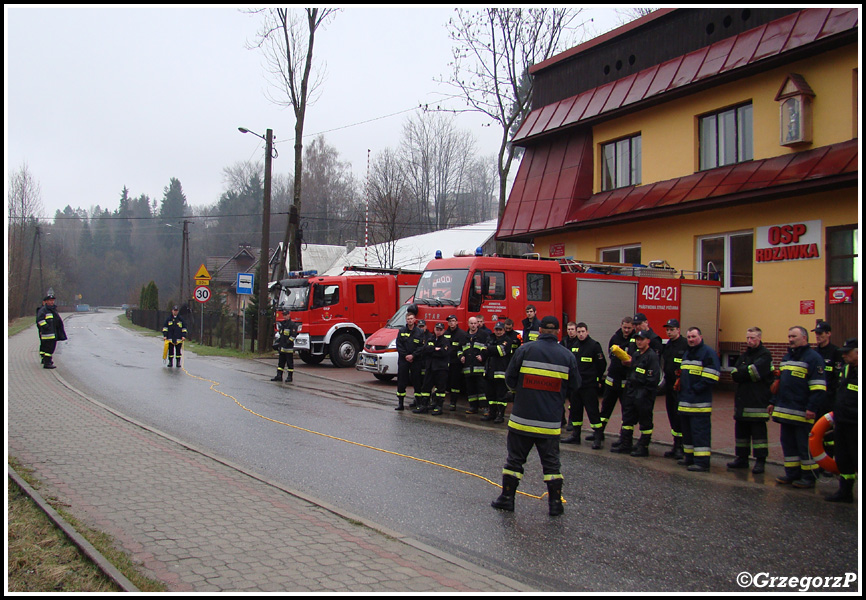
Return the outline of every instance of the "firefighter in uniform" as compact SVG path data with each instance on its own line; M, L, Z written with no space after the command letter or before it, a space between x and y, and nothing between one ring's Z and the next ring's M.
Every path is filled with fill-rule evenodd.
M451 315L447 316L448 327L444 334L449 344L449 378L448 382L450 397L450 402L449 411L456 411L457 400L460 395L465 393L465 380L463 374L463 366L460 361L460 357L464 345L466 344L467 336L466 332L459 328L456 315Z
M711 451L711 427L712 393L713 386L720 380L720 364L718 356L714 351L704 344L700 328L692 327L687 330L687 340L689 347L682 359L681 384L679 399L679 411L683 428L684 458L677 464L686 465L689 471L709 471Z
M54 369L53 356L55 352L57 342L67 340L63 321L55 307L55 295L49 292L43 299L43 304L36 312L36 321L39 333L41 361L44 369Z
M460 360L463 367L463 372L466 383L468 406L465 414L477 414L479 409L479 403L486 399L486 383L485 379L488 337L486 332L479 328L478 320L474 317L470 317L468 321L469 329L466 342L463 348Z
M814 349L824 359L825 367L825 376L827 387L826 399L824 405L818 410L818 415L822 416L833 411L839 378L843 364L842 356L838 347L831 343L832 330L830 324L820 320L812 331L816 333L816 344ZM831 430L824 435L825 450L830 457L835 455L834 446L835 432ZM819 467L816 471L820 473L824 470Z
M857 474L859 452L858 445L859 398L858 381L858 341L856 337L846 341L841 351L845 365L841 371L834 410L834 423L836 443L836 463L840 474L839 489L833 494L826 497L826 501L835 502L853 503L853 490Z
M767 423L768 419L767 408L771 395L770 388L774 378L772 367L772 356L769 350L764 347L761 340L762 332L758 327L747 328L746 339L747 350L738 357L731 375L734 382L738 384L735 396L735 460L726 464L729 469L748 468L750 447L755 458L755 463L752 472L756 474L764 473L768 449Z
M285 382L293 382L294 362L294 344L299 328L291 319L287 318L278 322L273 345L273 349L279 352L277 375L270 380L283 382L283 375L285 372Z
M583 423L583 414L585 410L593 432L593 449L600 449L602 445L601 421L599 414L598 389L603 379L607 364L601 345L589 336L586 323L572 323L567 324L567 335L561 343L575 355L581 379L581 385L575 394L570 397L570 410L569 419L573 427L571 436L563 440L562 443L581 444L581 430Z
M664 326L668 340L664 345L661 356L663 369L666 409L673 439L673 448L664 453L664 457L679 460L684 457L683 451L682 428L678 411L678 382L680 375L683 356L688 348L688 344L685 338L681 335L679 321L671 318Z
M784 461L785 475L777 478L777 483L789 484L802 489L814 488L816 465L809 450L808 441L809 434L826 396L826 382L824 374L824 362L820 355L809 346L807 329L796 326L788 330L789 350L782 360L778 391L772 399L768 411L774 421L780 423L780 435Z
M550 315L542 319L537 342L520 346L506 370L506 384L515 391L515 400L508 424L507 448L508 457L503 470L502 493L491 505L495 508L513 512L516 491L524 472L524 465L531 449L535 447L538 451L548 492L549 514L555 516L564 513L561 495L563 482L561 471L559 446L561 429L561 420L565 399L580 386L580 377L575 356L559 344L556 336L559 329L558 320Z
M489 341L487 349L488 359L488 370L491 376L491 384L488 390L488 400L490 407L489 413L482 417L482 421L492 420L496 424L504 422L504 416L508 400L508 390L505 380L505 374L511 355L511 340L505 336L505 325L498 320L494 328L494 338Z
M533 341L538 338L539 333L540 321L536 315L536 310L535 306L530 304L526 306L525 312L527 316L522 321L523 331L522 338L523 342L528 342Z
M404 410L404 404L407 386L412 385L416 397L422 385L420 381L420 371L421 367L420 360L416 363L415 356L422 347L422 332L415 324L417 309L414 305L409 308L406 317L406 325L400 328L397 335L396 346L398 357L397 395L398 405L395 410L400 411Z
M418 386L414 388L414 402L410 407L414 412L425 413L429 411L430 399L430 395L425 389L424 383L426 379L426 375L429 369L430 356L428 350L428 343L434 336L433 332L428 330L424 319L416 319L416 329L419 330L420 345L414 353L413 363L420 365L417 378Z
M614 446L611 451L619 453L629 453L633 456L644 457L650 456L648 450L653 431L653 411L656 393L661 377L660 360L658 354L651 348L653 332L643 329L635 333L636 348L630 353L631 359L622 363L629 368L622 405L623 415L619 444ZM634 428L636 424L640 426L641 436L637 445L633 447Z
M445 325L440 322L435 325L434 331L427 339L425 357L425 371L423 387L423 400L425 404L415 409L413 413L426 413L428 409L428 403L432 396L432 415L441 415L446 392L448 388L449 360L449 339L445 337ZM432 394L435 388L435 396Z
M162 330L164 339L168 341L168 368L172 367L173 356L177 358L175 367L181 367L181 357L182 345L185 340L187 330L184 322L178 313L179 307L174 305L171 311L171 315L167 318Z
M601 440L604 441L604 432L615 407L617 400L621 400L625 378L627 371L620 360L611 351L609 355L610 360L607 377L605 379L605 385L600 412L601 428L600 426ZM625 350L634 343L633 337L634 329L633 319L630 315L623 318L620 329L616 331L610 339L608 346L609 350L615 345ZM594 440L596 436L596 431L590 436L585 439Z

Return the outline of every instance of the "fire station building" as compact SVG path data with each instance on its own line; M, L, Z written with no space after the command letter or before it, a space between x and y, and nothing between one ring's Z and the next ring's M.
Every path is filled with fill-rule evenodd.
M787 329L798 324L812 330L819 319L831 323L836 344L859 334L858 10L854 8L662 9L534 66L532 110L513 139L525 151L497 233L497 239L533 242L540 256L623 263L664 261L688 278L702 271L721 281L719 351L732 357L741 351L748 326L761 327L765 344L778 356L787 344ZM596 337L603 340L619 326L618 321ZM664 338L663 323L649 323Z

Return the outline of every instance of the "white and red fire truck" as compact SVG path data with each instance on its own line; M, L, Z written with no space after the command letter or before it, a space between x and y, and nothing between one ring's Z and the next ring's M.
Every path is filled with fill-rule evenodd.
M309 364L319 364L327 355L337 367L350 367L355 365L359 352L368 336L383 327L397 308L412 295L421 276L421 272L361 267L345 267L343 275L319 276L312 272L300 272L271 286L271 293L279 295L275 305L276 321L291 319L302 326L295 340L295 348L303 361Z
M490 256L462 256L430 261L422 275L414 295L414 302L418 307L418 317L426 320L430 329L437 322L445 322L450 314L456 315L461 328L466 330L468 317L482 315L486 326L492 329L497 320L513 318L515 330L521 331L526 305L531 304L536 307L538 318L551 314L561 320L563 332L568 321L586 322L591 335L604 346L619 326L623 317L644 313L653 329L665 340L664 323L673 318L680 322L683 330L694 325L702 330L705 343L716 349L718 345L720 284L715 274L676 270L663 261L653 261L649 266L545 259L534 257L511 258ZM402 306L385 328L369 337L356 365L357 369L373 373L377 378L387 379L396 375L396 332L404 324L406 306Z

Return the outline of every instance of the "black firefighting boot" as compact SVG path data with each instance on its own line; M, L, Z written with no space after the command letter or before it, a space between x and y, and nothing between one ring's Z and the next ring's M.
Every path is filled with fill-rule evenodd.
M288 383L293 381L293 370L287 368L286 372L286 376L285 381Z
M512 512L514 511L516 490L519 484L519 479L513 475L503 474L502 483L502 492L498 498L491 503L492 507L503 510Z
M627 454L631 452L633 448L633 431L631 430L621 429L620 438L618 442L612 445L611 452L616 453L622 453Z
M839 483L839 489L834 493L826 497L825 500L831 502L840 502L852 504L854 501L853 495L854 479L850 478L841 477Z
M169 357L167 367L169 368L173 367L173 357Z
M765 467L766 457L756 457L755 464L752 469L752 474L761 474L765 472Z
M566 444L570 444L581 445L581 427L578 425L573 425L572 431L571 435L567 438L561 440L561 443Z
M176 356L176 362L175 366L176 368L180 368L181 366L181 358L180 356Z
M429 394L418 394L416 398L416 406L412 412L416 414L426 414L429 410L428 404L429 400Z
M651 439L651 435L646 435L642 433L642 434L634 448L629 455L636 457L648 457L649 453L648 449Z
M467 414L477 414L478 412L478 401L470 401L468 402L469 408L464 412Z
M604 433L607 423L606 421L602 421L601 427L597 429L589 435L585 437L585 441L593 441L597 438L595 436L597 431L600 431L602 435L601 438L603 442L604 438Z
M593 440L592 449L597 450L603 448L604 436L603 427L596 427L593 432Z
M394 409L397 411L403 411L404 409L404 399L405 395L402 395L398 394L398 406Z
M744 469L748 468L749 464L748 457L738 456L732 461L727 463L726 465L728 469Z
M666 458L672 458L676 460L682 459L684 455L683 450L682 436L674 436L673 446L671 450L665 452L663 456Z
M276 376L271 379L271 381L277 381L282 382L283 380L283 375L282 370L278 369L277 372Z
M479 419L482 421L492 421L495 417L496 405L488 403L488 405L485 409L481 418Z
M549 516L554 516L563 515L564 509L561 494L564 479L558 478L547 481L549 512Z
M501 404L496 406L496 414L493 421L494 424L499 424L504 422L504 417L506 406Z

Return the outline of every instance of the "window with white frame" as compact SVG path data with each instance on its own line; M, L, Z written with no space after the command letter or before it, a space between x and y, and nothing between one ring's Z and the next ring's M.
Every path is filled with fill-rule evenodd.
M601 249L599 253L599 258L600 262L613 263L641 264L641 246L639 245L624 246Z
M633 185L639 185L641 181L641 135L637 135L601 145L601 161L602 191Z
M753 160L753 139L752 104L748 103L740 106L700 117L699 123L700 171L727 165Z
M712 278L718 277L722 286L722 292L752 291L754 256L754 235L753 231L712 235L698 238L697 251L698 270L709 273Z

